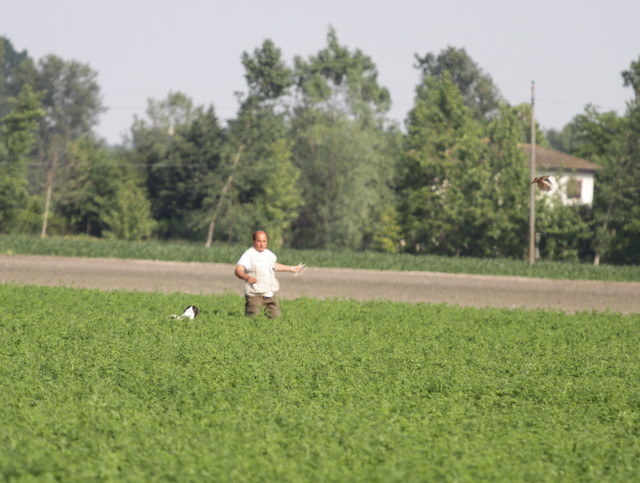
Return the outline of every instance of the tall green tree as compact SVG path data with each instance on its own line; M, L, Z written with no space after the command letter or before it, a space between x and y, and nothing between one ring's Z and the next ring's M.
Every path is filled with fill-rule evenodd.
M630 67L622 73L624 86L632 88L632 98L627 104L626 115L627 121L622 142L622 155L621 162L625 175L626 182L621 188L623 200L620 204L621 211L626 214L617 221L616 263L631 263L636 264L640 263L640 192L639 188L640 182L640 57L636 60L631 62Z
M98 122L99 115L105 110L102 104L99 85L97 81L97 74L89 65L73 61L66 61L54 55L49 55L39 61L35 89L43 94L43 105L46 113L41 122L40 133L39 160L46 172L45 198L41 236L47 236L48 220L52 207L58 168L64 164L70 142L83 136L92 135L92 130Z
M169 159L169 150L174 149L173 145L182 141L182 131L189 129L194 119L195 111L192 99L180 92L169 92L165 99L148 99L144 117L136 116L130 130L130 134L124 143L130 148L124 153L128 164L139 166L151 202L153 217L159 222L158 234L162 237L186 236L187 231L184 227L184 222L177 213L180 202L173 202L175 191L183 191L187 189L178 177L188 179L191 173L183 171L182 161ZM217 120L211 110L213 122L217 130ZM176 194L175 198L182 196Z
M430 52L423 56L415 55L417 63L416 67L420 70L422 77L429 76L441 78L447 73L452 81L459 89L463 97L464 103L471 111L476 120L486 120L497 113L499 106L502 102L502 97L497 87L489 74L485 73L467 53L465 49L449 46L436 55Z
M522 103L512 107L512 108L520 123L520 129L523 134L520 142L528 143L532 143L531 128L531 118L532 106L528 103ZM534 132L536 145L539 146L550 147L549 141L543 130L541 128L537 120L535 120Z
M301 108L323 107L327 110L345 112L360 117L370 117L371 113L384 115L389 109L391 100L388 89L378 83L378 72L373 60L358 49L353 52L339 43L335 29L329 28L326 47L306 60L298 56L294 59L296 84L302 95Z
M465 204L465 195L471 196L485 180L481 158L481 126L473 118L471 110L465 106L461 93L447 74L442 77L426 76L417 88L414 108L410 111L407 123L407 139L398 172L399 208L403 230L409 250L455 255L466 253L465 246L468 242L467 225L471 207Z
M105 147L88 136L73 140L68 147L66 163L60 167L60 192L56 199L56 215L65 224L57 227L61 233L82 234L97 237L105 237L128 240L139 240L151 236L155 224L150 213L150 204L139 176L134 168L126 163L117 151Z
M384 132L374 130L370 131L340 112L332 115L320 114L310 126L296 126L302 131L296 131L294 135L297 140L295 149L296 157L301 167L305 204L295 225L295 246L310 248L328 248L355 249L380 248L371 246L372 237L384 234L380 232L387 224L381 223L383 216L389 216L388 208L394 204L390 188L393 174L391 158L386 156L389 152ZM384 235L393 238L393 231Z
M26 84L33 84L35 77L35 68L33 60L29 57L28 52L24 50L20 52L16 51L11 41L7 37L0 36L0 118L6 116L13 108L10 100L17 97L24 88Z
M221 127L212 106L201 112L190 124L182 129L175 135L165 161L157 164L154 171L155 175L164 180L159 198L168 210L169 217L175 227L181 223L187 237L195 242L204 240L210 218L211 207L214 203L215 193L219 193L227 173L227 159L226 154L227 134Z
M335 31L330 29L327 36L327 45L315 55L305 60L299 57L294 60L297 97L292 119L293 158L301 173L301 183L305 204L294 224L294 246L310 248L341 248L358 249L391 247L397 234L397 227L394 223L395 213L388 210L395 205L391 188L393 180L393 149L397 140L397 134L389 128L386 116L390 103L389 91L379 84L376 66L371 59L359 50L351 51L339 43Z
M576 116L568 126L574 134L575 139L572 154L591 160L603 168L596 174L594 190L592 248L594 252L594 264L599 264L601 260L612 259L615 235L617 231L615 220L625 216L620 210L624 205L625 192L623 188L627 181L623 159L623 144L624 133L627 129L627 119L619 116L614 112L601 112L594 106L588 105L583 113Z
M173 135L177 129L191 124L200 113L195 107L192 99L184 93L178 92L169 92L165 99L148 99L145 113L147 119L141 118L135 116L132 128L132 134L135 142L141 142L138 136L144 136L150 131L160 132L163 135Z
M256 105L270 101L276 102L283 99L289 94L289 90L293 83L293 73L282 58L282 52L271 39L266 39L259 48L254 49L253 53L243 52L242 57L242 63L245 69L245 77L248 87L248 92L244 103L245 109L249 104Z
M526 242L528 187L527 165L520 145L523 139L522 126L516 109L502 104L489 123L485 124L477 120L447 71L442 76L426 75L417 87L415 104L408 117L405 147L399 163L397 188L402 229L408 251L458 256L496 257L523 257Z
M101 215L105 228L102 233L105 238L132 241L138 241L150 238L154 232L156 224L151 215L151 207L145 191L137 181L135 177L125 175L118 185L113 198Z
M7 161L13 165L18 165L23 161L23 157L32 149L36 140L38 121L44 114L44 110L41 103L39 95L33 92L31 86L26 84L17 98L13 98L8 101L12 104L12 109L0 122L0 126L4 146L6 150L5 156Z
M194 108L191 98L179 93L171 93L162 101L149 100L146 119L136 119L132 127L132 149L128 156L128 162L142 167L154 218L158 223L158 235L163 238L178 238L197 240L203 238L206 222L207 201L214 186L220 185L221 150L225 137L212 106L205 110L201 107Z
M577 148L577 142L572 123L568 123L562 129L548 129L544 133L550 147L559 151L567 153L575 152Z
M247 239L247 234L258 229L268 230L271 245L277 246L290 241L290 223L298 214L298 209L302 202L298 180L300 175L291 158L291 146L287 139L288 130L287 121L293 74L283 59L281 52L272 41L267 39L251 53L244 52L242 58L248 91L240 97L240 106L237 118L229 122L229 154L233 162L228 167L225 186L229 190L220 192L217 206L226 208L220 224L219 237L233 239L236 235L243 240Z
M300 172L291 161L291 148L284 138L273 143L266 158L268 168L265 172L264 182L260 191L256 196L253 204L257 215L256 221L269 233L270 244L275 247L279 247L287 242L286 238L290 233L291 224L297 216L299 208L304 204L299 184Z
M574 154L587 158L599 164L603 168L596 174L593 209L593 235L592 248L595 253L593 262L597 264L602 260L611 263L640 263L640 257L640 196L638 188L640 184L640 143L638 134L640 130L640 59L631 62L629 69L622 72L624 86L632 88L632 98L628 101L625 115L620 117L614 112L601 112L591 105L587 106L584 113L575 117L571 124L576 138L576 146Z
M588 218L584 212L586 208L578 205L565 205L558 199L541 196L537 201L537 209L536 218L537 232L540 236L538 247L541 257L548 260L578 262L585 246L588 246L592 233Z
M26 157L35 145L38 120L45 114L38 97L27 84L16 99L11 99L12 109L7 115L0 119L0 187L0 233L10 231L16 228L16 224L21 212L27 208L28 192L25 165Z
M479 209L478 233L482 235L475 238L478 245L478 254L482 256L495 256L517 258L523 257L527 243L529 182L528 162L521 148L522 129L517 110L503 104L494 118L487 127L487 150L484 154L484 161L488 167L488 177L482 187L477 205Z
M67 145L65 163L58 168L58 193L56 197L56 213L65 221L65 226L58 227L63 233L82 234L93 236L101 236L103 231L106 227L102 215L115 195L119 181L117 161L106 149L101 147L93 140L84 136L72 141Z

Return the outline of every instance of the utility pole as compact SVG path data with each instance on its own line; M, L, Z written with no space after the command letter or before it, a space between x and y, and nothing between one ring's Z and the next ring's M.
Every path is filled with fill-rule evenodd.
M529 242L528 261L529 265L534 265L536 257L535 228L535 184L530 184L529 203ZM536 176L536 135L535 122L534 81L532 81L531 86L531 145L530 168L530 180L533 180Z

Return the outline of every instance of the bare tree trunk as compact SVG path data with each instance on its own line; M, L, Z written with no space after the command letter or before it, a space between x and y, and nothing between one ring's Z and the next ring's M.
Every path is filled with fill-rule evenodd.
M45 203L44 208L42 226L40 237L45 239L47 235L48 221L49 217L51 208L51 204L53 191L53 187L57 162L57 154L54 149L47 174L47 179Z
M40 237L42 238L46 238L47 234L48 221L50 209L53 187L53 169L49 168L47 175L47 185L45 203L44 208L42 225Z
M52 198L56 172L59 160L65 143L59 138L53 137L51 141L50 149L44 151L45 157L47 152L49 152L50 159L49 166L47 173L45 205L44 208L42 226L40 237L45 239L47 235L48 221L51 210Z
M216 221L224 201L225 196L232 185L236 168L239 163L242 151L244 150L244 144L241 144L238 149L232 163L231 171L225 183L213 213L209 226L207 239L205 245L208 249L212 243Z

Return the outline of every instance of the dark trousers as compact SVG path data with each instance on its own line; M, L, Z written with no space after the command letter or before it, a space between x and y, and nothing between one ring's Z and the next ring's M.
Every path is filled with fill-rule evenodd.
M264 310L269 318L273 319L279 317L281 314L280 308L276 299L275 296L271 297L245 295L245 315L248 317L252 317L259 314Z

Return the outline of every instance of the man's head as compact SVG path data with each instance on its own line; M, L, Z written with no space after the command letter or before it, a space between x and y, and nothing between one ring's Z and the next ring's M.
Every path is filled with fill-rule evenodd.
M253 246L258 252L262 252L267 248L268 242L268 237L265 231L260 230L253 233Z

